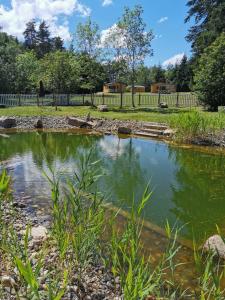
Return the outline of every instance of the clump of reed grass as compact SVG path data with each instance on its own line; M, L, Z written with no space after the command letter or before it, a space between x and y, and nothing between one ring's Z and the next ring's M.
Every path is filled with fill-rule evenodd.
M196 138L204 138L210 135L215 134L221 131L225 126L225 117L222 113L215 115L210 115L205 112L205 113L197 111L193 111L189 112L183 113L177 115L172 118L171 117L170 126L176 130L175 136L178 140L185 141L190 141Z

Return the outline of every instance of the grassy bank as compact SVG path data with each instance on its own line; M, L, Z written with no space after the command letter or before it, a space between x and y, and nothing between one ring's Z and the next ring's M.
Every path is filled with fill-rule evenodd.
M224 275L224 269L220 270L211 257L204 258L198 250L193 253L200 278L194 278L197 283L196 291L184 290L174 280L178 264L174 262L180 247L176 242L178 231L172 232L168 223L166 229L168 240L168 245L156 266L151 263L151 257L144 256L140 235L142 228L142 223L138 221L151 195L147 187L139 204L133 203L130 216L122 229L118 230L116 224L117 213L107 216L107 227L105 222L106 214L104 206L104 199L96 190L91 197L84 197L84 193L89 194L90 188L99 178L99 162L92 161L90 156L81 156L78 171L74 175L74 179L62 187L61 183L53 171L51 175L46 176L49 181L52 194L50 211L52 219L49 235L46 240L39 242L37 246L30 237L31 228L28 223L24 234L14 229L16 214L9 189L10 179L4 171L0 176L0 253L1 275L6 274L13 278L6 288L0 279L0 298L5 300L12 299L20 300L43 299L51 300L70 299L68 295L73 289L79 299L92 299L86 290L84 282L88 272L97 266L101 274L108 272L113 280L104 285L110 284L113 292L117 291L119 286L118 298L108 298L112 299L139 300L176 299L223 299L224 292L220 286ZM6 219L5 211L9 212Z
M172 108L160 110L157 108L134 108L136 109L127 108L121 109L117 108L113 108L108 112L101 113L96 109L80 106L82 107L59 107L57 112L54 107L16 107L0 109L0 116L86 116L90 113L92 117L123 120L128 120L150 122L155 122L166 123L173 128L176 129L176 136L179 140L186 141L190 141L195 138L203 138L209 135L214 135L225 129L225 114L216 112L206 112L199 108L194 108L190 109L184 108Z

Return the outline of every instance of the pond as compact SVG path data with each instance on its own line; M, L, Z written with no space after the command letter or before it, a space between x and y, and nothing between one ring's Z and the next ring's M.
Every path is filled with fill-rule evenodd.
M124 139L114 136L95 135L73 132L12 132L5 135L0 135L0 161L4 161L10 170L13 180L13 185L17 194L24 193L32 196L37 205L44 205L50 195L49 185L43 175L43 171L49 166L71 176L76 168L80 155L87 153L93 148L93 159L101 160L101 169L104 174L98 184L98 188L106 197L107 201L113 202L115 206L129 209L132 199L139 200L149 181L153 193L144 213L144 219L163 228L167 219L171 225L184 226L182 234L185 239L191 240L195 238L199 244L208 236L216 232L216 223L225 234L225 154L211 154L192 148L183 148L165 143L160 141L143 139L133 137Z

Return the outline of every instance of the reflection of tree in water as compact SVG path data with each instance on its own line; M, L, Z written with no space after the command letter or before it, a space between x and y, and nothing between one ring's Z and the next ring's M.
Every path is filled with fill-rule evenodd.
M205 233L207 234L215 232L215 223L222 227L225 227L225 207L224 203L225 197L225 156L205 154L200 152L170 147L170 151L171 156L179 167L176 175L176 179L178 183L177 187L172 186L173 192L173 197L172 201L176 204L176 208L173 209L173 213L189 228L189 236L194 231L195 238L203 238Z
M132 200L134 195L136 200L139 200L142 195L143 191L143 187L145 183L145 179L141 168L140 161L139 153L137 152L132 139L127 140L115 139L114 137L115 147L115 152L113 157L107 156L103 161L103 166L107 171L107 175L101 180L100 187L101 190L105 191L105 193L110 195L111 200L119 205L123 204L126 206L130 206ZM108 146L109 148L112 146L109 142ZM113 150L110 148L109 152Z
M0 161L9 159L15 156L21 156L28 153L32 153L33 160L36 165L42 170L46 163L53 168L56 160L63 162L69 159L78 159L79 153L85 151L89 151L90 148L95 146L99 139L103 138L99 136L78 135L74 135L65 133L58 133L35 132L31 133L20 133L10 134L10 138L0 138Z

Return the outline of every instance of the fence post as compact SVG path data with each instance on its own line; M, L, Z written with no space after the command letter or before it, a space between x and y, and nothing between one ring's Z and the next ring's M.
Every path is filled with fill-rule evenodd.
M161 94L159 89L158 96L158 106L160 106Z
M39 95L37 93L37 105L39 108Z
M18 95L19 99L19 106L21 106L21 95L20 94Z
M138 104L140 107L141 103L141 94L139 92L139 102Z
M179 92L177 92L177 98L176 103L176 107L179 107Z
M82 97L83 107L85 104L85 97L83 93Z
M102 95L102 105L106 104L105 103L105 100L104 93Z
M70 94L67 94L67 106L71 105L70 104Z
M121 90L120 97L120 108L124 107L123 106L123 94Z

